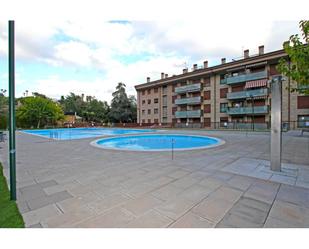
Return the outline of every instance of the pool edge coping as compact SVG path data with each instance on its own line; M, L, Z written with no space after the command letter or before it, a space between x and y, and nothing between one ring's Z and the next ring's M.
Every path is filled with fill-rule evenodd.
M169 152L173 150L171 149L165 149L147 150L127 149L114 148L101 146L97 144L97 142L103 139L108 139L115 138L132 136L137 137L145 135L146 134L139 135L138 133L138 135L118 136L113 136L106 138L100 138L90 142L89 144L97 148L106 150L115 151L137 152ZM198 137L205 137L214 139L218 141L218 143L213 145L198 147L193 148L173 149L174 152L183 151L189 151L207 149L218 147L225 144L227 142L226 141L220 138L212 137L213 136L199 135L191 135L185 134L187 135L181 134L171 134L167 133L164 135L172 135ZM147 136L155 136L160 134L147 134Z

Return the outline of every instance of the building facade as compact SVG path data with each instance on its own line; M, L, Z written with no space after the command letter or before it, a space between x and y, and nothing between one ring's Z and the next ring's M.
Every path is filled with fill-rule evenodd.
M138 122L140 125L163 124L171 124L175 127L210 127L215 128L219 126L224 127L237 125L241 127L254 125L261 128L267 128L270 122L271 94L269 81L274 76L279 74L276 67L280 58L287 58L287 54L282 50L275 51L268 53L264 53L264 46L260 46L258 55L250 56L249 51L245 49L243 58L227 63L225 58L221 58L221 64L209 68L206 60L201 68L194 64L192 70L184 69L182 74L169 77L167 74L161 73L161 79L153 81L148 77L146 83L140 84L135 86L137 93L137 110ZM309 123L309 97L295 92L291 92L290 89L297 87L296 83L288 78L283 81L282 90L282 121L290 123L296 122L298 127Z

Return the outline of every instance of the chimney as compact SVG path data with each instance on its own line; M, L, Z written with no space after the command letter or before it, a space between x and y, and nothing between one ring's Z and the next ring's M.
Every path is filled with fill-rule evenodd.
M188 73L188 69L186 68L184 69L183 70L183 74Z
M147 83L151 82L150 81L150 77L147 77Z
M244 59L249 58L249 49L245 49L247 50L244 50Z
M193 67L193 71L197 70L197 64L194 64Z
M221 64L225 64L226 62L226 58L221 58Z
M165 78L168 78L168 74L165 74Z
M204 61L204 68L208 68L208 61Z
M161 73L161 79L165 78L164 77L164 73L162 71Z
M259 55L263 55L264 53L264 45L262 45L258 47L259 53Z

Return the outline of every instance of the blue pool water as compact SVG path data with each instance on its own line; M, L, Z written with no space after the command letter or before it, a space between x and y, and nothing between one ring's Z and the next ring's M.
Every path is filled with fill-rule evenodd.
M176 150L185 150L207 148L217 146L224 143L222 140L215 138L204 136L178 135L164 134L156 134L152 135L141 135L133 136L117 137L100 139L96 141L92 142L92 145L103 148L108 149L133 150L131 151L162 151L166 150L168 151L173 149Z
M156 132L156 130L150 129L132 129L112 128L64 128L60 129L51 129L29 130L23 130L23 132L34 135L42 136L43 137L61 140L79 139L84 138L97 137L107 135L117 135L132 134L136 134L150 132Z

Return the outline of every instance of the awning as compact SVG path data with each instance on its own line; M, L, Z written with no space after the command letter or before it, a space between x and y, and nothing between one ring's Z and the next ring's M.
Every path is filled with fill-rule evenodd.
M260 79L262 80L247 81L245 86L246 90L248 88L260 87L267 86L267 79Z

